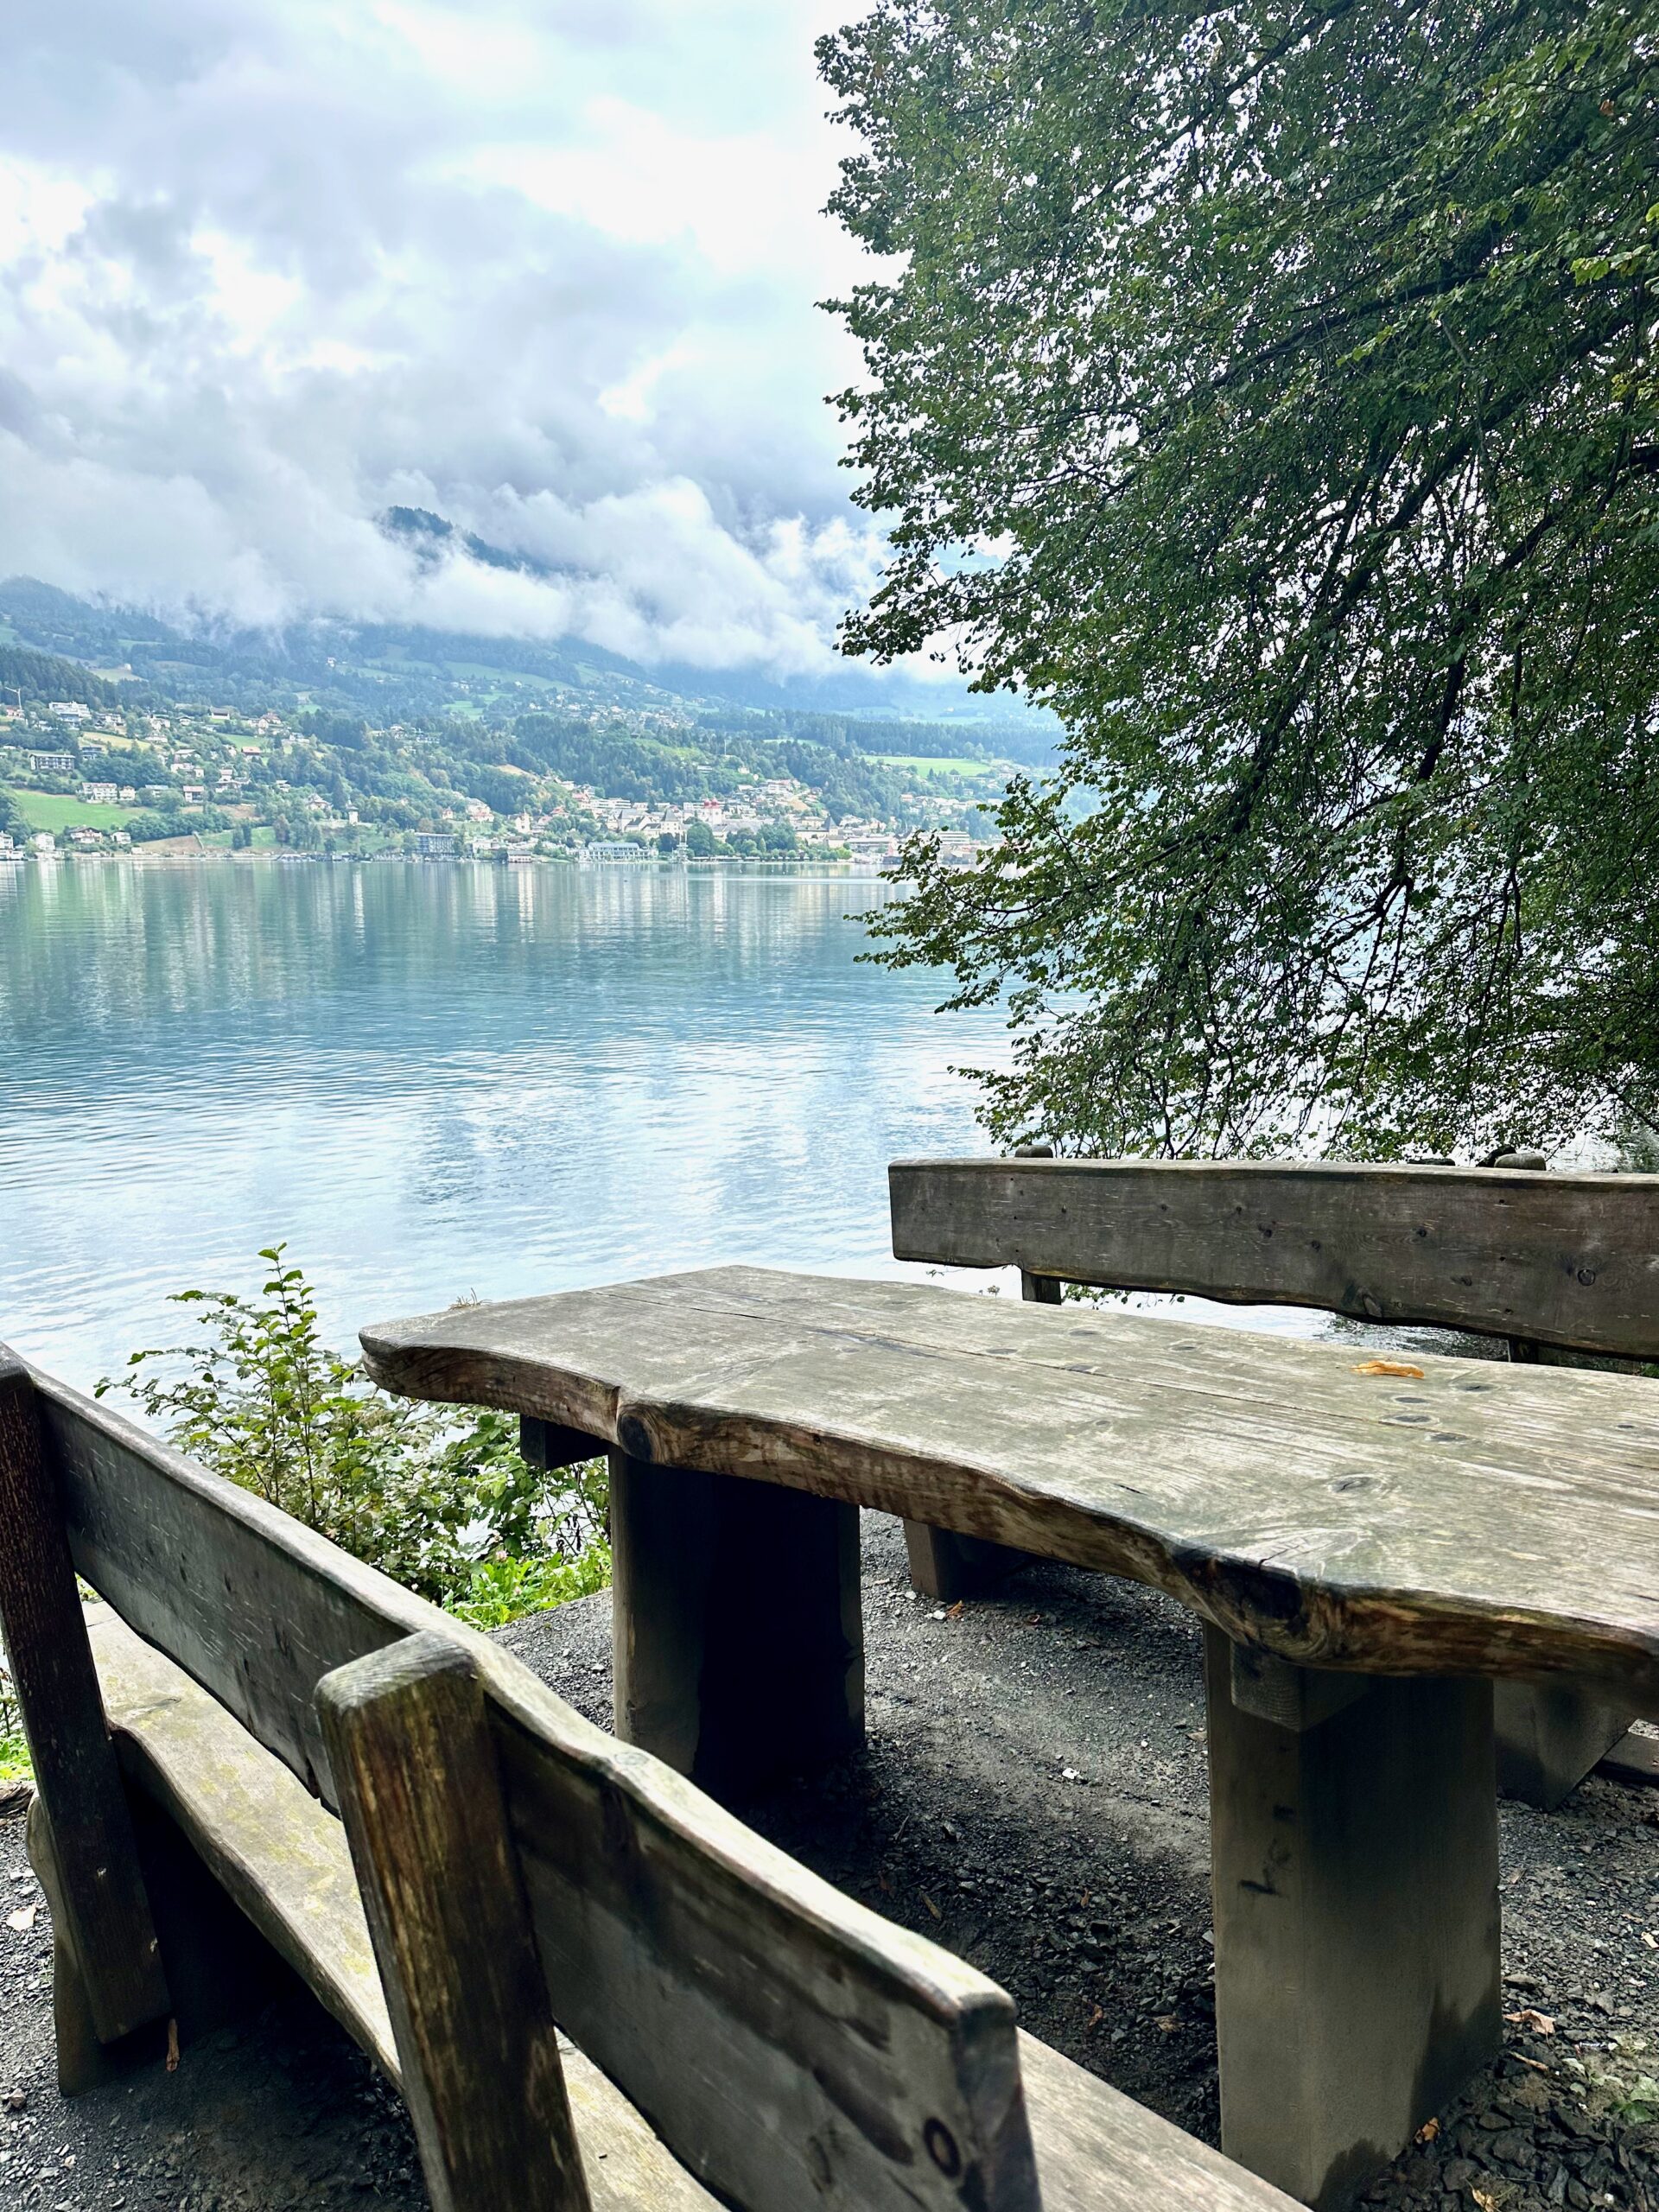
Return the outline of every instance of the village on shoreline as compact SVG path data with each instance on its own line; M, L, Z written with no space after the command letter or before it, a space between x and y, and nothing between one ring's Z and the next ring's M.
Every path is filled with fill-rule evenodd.
M370 727L327 714L218 707L107 707L66 698L28 702L0 703L0 864L78 859L162 861L194 858L613 864L810 864L879 870L897 858L903 838L919 828L933 831L948 861L971 864L988 838L977 789L987 779L950 772L979 763L905 763L887 804L849 805L847 794L746 763L699 762L671 717L619 713L583 718L596 766L587 781L541 764L512 742L458 747L454 724ZM689 759L677 791L656 788L636 759L669 758L676 743ZM640 721L663 722L642 748ZM607 736L612 737L618 772L607 773ZM477 748L508 756L480 764Z

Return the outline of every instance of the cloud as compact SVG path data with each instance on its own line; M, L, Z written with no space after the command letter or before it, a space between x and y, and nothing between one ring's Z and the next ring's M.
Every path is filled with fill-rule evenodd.
M305 0L28 0L11 24L0 193L0 569L156 607L267 625L318 613L588 639L635 656L801 671L827 664L835 619L877 574L881 546L836 466L842 434L822 396L856 373L850 342L812 302L854 280L853 248L820 213L840 150L811 63L812 37L847 11L823 0L369 0L354 9ZM454 557L423 566L374 523L390 504L420 505L553 568L532 577Z

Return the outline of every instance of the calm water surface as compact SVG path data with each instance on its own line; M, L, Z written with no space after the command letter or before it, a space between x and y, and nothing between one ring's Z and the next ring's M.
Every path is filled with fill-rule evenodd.
M0 868L0 1338L84 1386L137 1347L177 1338L167 1294L188 1286L251 1287L260 1247L283 1239L319 1286L330 1336L344 1344L363 1321L438 1306L462 1295L505 1297L731 1260L889 1274L884 1168L894 1154L978 1150L970 1087L950 1067L1002 1060L1007 1048L998 1016L936 1016L940 979L856 964L864 931L845 916L893 895L872 879L611 868L83 863Z

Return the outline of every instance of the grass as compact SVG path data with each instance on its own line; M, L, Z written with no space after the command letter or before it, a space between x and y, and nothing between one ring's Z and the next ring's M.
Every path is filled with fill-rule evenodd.
M21 1714L12 1692L10 1676L0 1661L0 1783L32 1779L32 1768L26 1741L21 1728Z
M30 830L56 834L80 825L103 830L123 828L136 810L135 805L93 804L75 797L14 789L11 794Z
M978 777L1000 777L1005 773L1005 765L977 758L962 757L873 755L886 765L922 773L950 773Z
M612 1554L603 1536L595 1536L575 1559L557 1555L491 1559L473 1567L466 1596L450 1603L449 1610L474 1628L486 1630L594 1593L610 1586Z

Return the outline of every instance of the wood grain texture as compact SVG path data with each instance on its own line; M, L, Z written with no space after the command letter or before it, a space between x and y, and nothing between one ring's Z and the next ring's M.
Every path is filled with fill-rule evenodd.
M1016 1265L1030 1274L1114 1287L1186 1293L1241 1304L1292 1304L1327 1309L1363 1320L1435 1324L1583 1351L1659 1357L1659 1176L1541 1174L1522 1170L1268 1163L998 1160L898 1161L888 1169L894 1255L969 1268Z
M858 1521L855 1508L788 1490L641 1464L618 1452L611 1455L610 1522L613 1554L614 1731L620 1740L645 1748L717 1796L728 1799L846 1756L864 1740L864 1675Z
M37 1792L29 1803L25 1844L29 1862L46 1898L52 1925L52 1985L55 2073L60 2091L67 2099L103 2085L119 2071L119 2062L105 2048L95 2028L87 1988L76 1955L69 1913L43 1800Z
M733 1268L451 1312L365 1330L362 1341L376 1379L412 1395L535 1411L661 1464L782 1483L1163 1587L1233 1637L1302 1663L1384 1674L1580 1675L1624 1684L1644 1710L1659 1696L1659 1383L1573 1370L1438 1358L1422 1380L1363 1375L1344 1348L1134 1316L1054 1311L925 1287Z
M1033 2134L1046 2212L1138 2212L1150 2195L1232 2212L1284 2207L1277 2193L1027 2038L1013 2038L1010 2000L965 1965L855 1904L757 1837L657 1761L592 1728L508 1655L114 1416L49 1384L52 1432L67 1443L82 1559L194 1665L177 1663L99 1606L90 1637L124 1769L171 1816L254 1925L287 1958L395 2084L404 2076L342 1828L288 1767L329 1768L300 1711L321 1673L434 1621L469 1655L487 1695L499 1764L554 2014L587 2048L560 2039L564 2076L594 2212L715 2212L716 2199L686 2165L721 2182L723 2201L767 2212L804 2203L959 2207L976 2187L990 2212L1033 2206ZM1032 2081L1037 2122L1028 2133L1018 2076ZM251 1731L225 1709L220 1693L255 1717ZM257 1624L258 1595L287 1610Z
M122 1761L132 1780L169 1811L257 1927L286 1956L396 2087L403 2076L342 1825L192 1680L100 1605L89 1613L92 1646ZM1287 2201L1275 2190L1022 2032L1016 2038L1046 2212L1136 2212L1163 2200L1214 2212L1286 2212ZM563 2034L560 2052L594 2212L716 2212L716 2200L674 2159L640 2113ZM629 1784L661 1820L686 1822L694 1842L712 1817L709 1847L743 1880L753 1853L769 1864L779 1856L647 1759L620 1751L506 1659L518 1690L509 1728L552 1735L566 1757L608 1770L613 1759L626 1763ZM480 1656L506 1658L486 1643Z
M140 1634L176 1662L326 1802L334 1802L327 1756L313 1700L317 1681L332 1669L414 1632L451 1626L445 1615L257 1497L210 1473L111 1410L39 1375L38 1400L57 1478L73 1567Z
M492 1692L503 1780L555 2015L711 2190L749 2212L901 2212L979 2205L988 2212L1037 2212L1036 2180L1020 2092L1012 2000L972 1967L861 1907L759 1838L655 1759L589 1727L532 1682L497 1678Z
M591 2212L550 2013L501 1791L482 1682L471 1655L447 1637L422 1634L330 1674L319 1687L319 1702L397 2044L433 2212L493 2212L507 2202L530 2212Z
M1608 1699L1569 1681L1548 1684L1498 1684L1496 1705L1499 1793L1548 1811L1555 1808L1624 1735L1637 1715L1627 1700Z
M576 1770L595 1783L588 1802L624 1828L668 1803L690 1847L660 1892L696 1920L703 1883L723 1872L731 1937L720 1959L748 1961L740 1995L809 2037L830 2087L798 2069L774 2095L801 2124L789 2159L755 2127L747 2101L681 2067L686 2050L724 2050L728 2078L736 2054L783 2068L751 2018L720 2036L721 2009L734 1993L700 1981L703 1955L687 1951L671 1969L656 1957L661 1930L626 1900L611 1920L582 1908L588 1930L605 1926L607 1966L631 1975L635 2010L625 2024L590 1974L554 1992L556 2017L699 2175L748 2171L756 2212L796 2202L783 2190L850 2174L874 2207L935 2140L985 2183L987 2208L1022 2207L1020 2156L1030 2164L1014 2061L1012 2004L995 1986L816 1884L804 1906L795 1886L809 1879L659 1766L584 1726L505 1655L248 1495L210 1476L114 1415L52 1384L43 1391L46 1419L66 1471L66 1501L77 1565L119 1611L307 1781L330 1793L328 1755L309 1708L321 1675L405 1634L433 1627L473 1651L493 1700L537 1716L538 1745L528 1777ZM832 1960L831 2013L813 2007L779 1934L803 1913ZM929 2110L905 2104L906 2137L885 2104L894 2074L871 2042L857 2004L879 1999L898 2013L896 2097L932 2097ZM551 1936L536 1883L546 1867L520 1822L517 1789L508 1789L545 1956ZM895 2205L957 2201L944 2166L931 2161ZM603 1827L585 1832L595 1883L617 1838ZM619 1756L635 1761L624 1789L609 1787ZM917 2045L912 2078L904 2073L907 2032ZM832 2012L841 1998L855 2006L850 2019Z
M211 1695L138 1636L108 1605L97 1605L87 1613L92 1644L118 1753L127 1778L167 1813L228 1895L361 2047L395 2078L390 2024L347 1850L340 1822Z
M1224 2152L1320 2212L1338 2212L1501 2047L1498 1850L1491 1684L1471 1680L1373 1680L1362 1695L1313 1726L1286 1726L1240 1708L1231 1644L1212 1629L1205 1637L1221 2136Z
M22 1363L0 1346L0 1624L42 1803L49 1822L63 1910L97 2036L107 2044L168 2013L168 1993L116 1758L109 1736L64 1529L60 1491L48 1462L36 1390Z
M133 1634L109 1607L99 1606L88 1615L92 1646L119 1755L129 1779L166 1810L258 1931L281 1953L393 2085L402 2088L402 2072L344 1828L281 1764L180 1669ZM581 2052L562 2044L565 2076L594 2212L715 2212L715 2202L671 2155L633 2107Z
M1153 2207L1189 2208L1189 2212L1291 2212L1294 2200L1022 2031L1017 2039L1027 2101L1036 2147L1044 2212L1147 2212Z
M322 1673L429 1625L472 1651L493 1702L521 1718L535 1747L521 1777L586 1777L591 1805L612 1825L583 1831L590 1885L612 1856L625 1894L611 1919L576 1901L587 1929L606 1926L607 1965L631 1976L632 2018L622 2019L602 1980L554 1991L556 2017L650 2120L668 2113L673 2150L701 2175L753 2166L756 2212L792 2202L773 2172L817 2189L822 2175L853 2171L881 2204L876 2167L891 2174L921 2154L931 2120L987 2186L987 2208L1025 2206L1018 2189L1022 2131L1009 1999L981 1977L845 1901L754 1839L657 1763L588 1728L509 1657L253 1498L213 1478L111 1414L51 1385L48 1418L72 1471L72 1535L88 1579L294 1769L326 1784L332 1770L307 1707ZM733 2058L746 2050L780 2069L750 2020L717 2033L730 1991L700 1981L701 1953L659 1960L662 1929L630 1891L632 1826L662 1815L687 1847L658 1890L658 1909L677 1899L695 1924L706 1883L721 1884L734 1935L720 1958L748 1961L742 2000L786 2013L825 2069L830 2088L806 2073L788 2079L789 2116L804 2120L791 2158L783 2158L730 2086ZM905 2108L916 2128L904 2141L880 2127L889 2069L868 2037L873 1987L936 2056L940 2042L962 2078L919 2067L907 2096L936 2092L929 2111ZM830 1955L852 2018L813 2012L779 1930L802 1913ZM546 1861L534 1853L542 1823L521 1819L518 1786L508 1789L544 1957L553 1936L544 1910ZM686 2050L724 2052L720 2093L683 2062ZM928 2166L921 2191L892 2202L922 2206L946 2185L943 2168ZM573 2067L570 2090L581 2125L584 2082ZM633 1762L617 1787L618 1759ZM915 2010L918 1989L935 2010ZM748 1926L753 1949L734 1940Z

